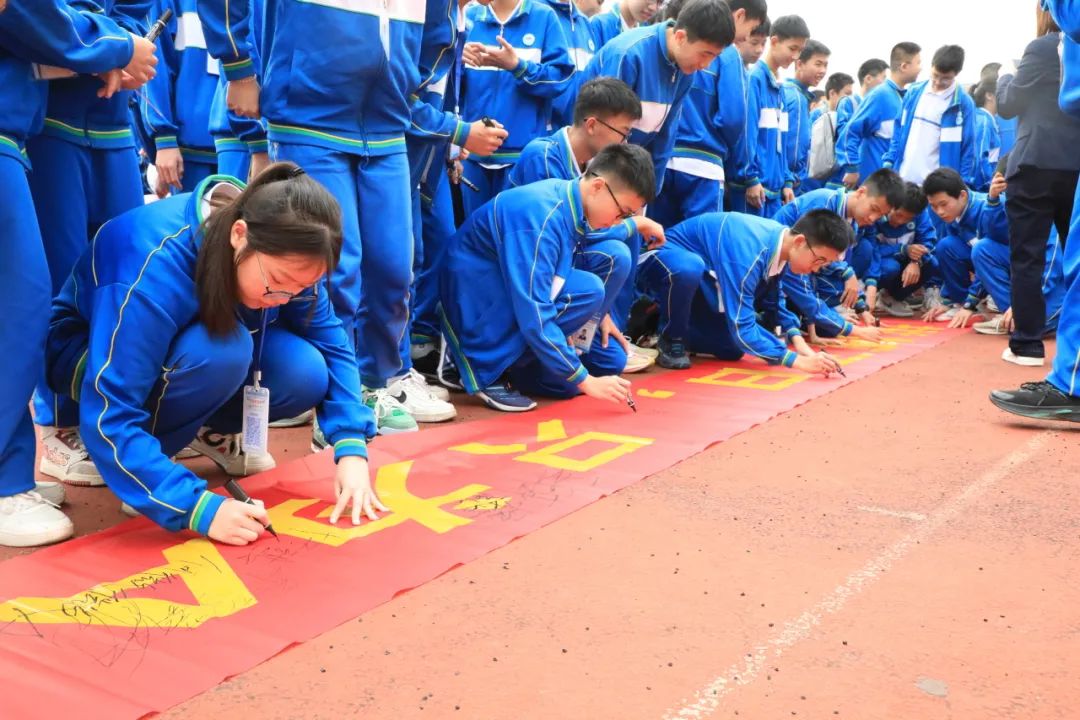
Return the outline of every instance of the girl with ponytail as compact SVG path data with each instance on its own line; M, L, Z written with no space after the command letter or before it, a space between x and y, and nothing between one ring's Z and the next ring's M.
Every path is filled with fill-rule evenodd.
M365 442L376 433L372 413L361 401L356 354L328 300L323 280L336 267L342 244L340 207L326 189L292 163L276 163L245 186L229 176L210 176L193 191L129 211L104 225L75 268L54 305L47 351L47 378L52 389L79 402L79 430L93 466L83 476L110 487L126 505L171 530L191 529L224 543L243 545L258 539L268 521L265 510L206 491L206 482L169 458L186 447L210 457L233 476L274 468L273 458L263 450L245 450L239 438L249 386L269 392L269 421L291 417L315 406L321 433L334 448L336 506L330 519L335 523L351 501L353 523L383 507L370 486Z

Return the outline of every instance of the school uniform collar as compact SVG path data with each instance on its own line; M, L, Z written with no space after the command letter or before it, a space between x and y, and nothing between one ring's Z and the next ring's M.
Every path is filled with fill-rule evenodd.
M584 239L590 229L588 225L583 207L580 184L580 179L575 179L566 182L566 194L567 202L571 212L575 229L578 235L578 242Z
M580 179L582 173L580 165L576 159L570 142L569 133L570 127L566 126L556 132L556 138L564 153L567 161L572 169L574 180Z
M776 246L772 255L767 277L772 278L778 276L785 268L788 262L781 260L781 253L785 236L790 228L784 227L780 231Z
M977 213L975 192L965 186L968 196L967 203L964 211L958 219L953 224L959 226L967 226L976 220L975 216Z
M485 6L486 13L486 18L496 24L505 25L509 24L519 16L527 15L530 13L534 0L521 0L503 24L496 15L491 5Z
M850 192L845 188L836 189L839 203L836 212L845 222L849 223L857 236L861 230L858 226L854 219L848 217L847 212L847 203L849 199Z
M657 23L655 33L659 54L662 60L670 67L677 71L681 72L676 64L668 55L667 38L666 32L668 28L673 27L675 23L672 19L665 22Z
M813 97L813 92L809 87L796 78L790 78L787 82L793 87L799 90L810 101Z
M902 99L908 90L901 88L890 78L886 78L885 83L890 87L891 87Z
M241 192L247 186L242 182L230 176L216 174L207 177L198 184L194 191L190 193L185 210L186 221L194 232L205 221L204 203L211 191L220 184L229 184L234 186ZM195 233L197 237L201 239L201 234Z
M781 85L777 78L773 73L767 62L763 59L759 59L757 62L758 65L761 65L772 87L776 89L781 89Z

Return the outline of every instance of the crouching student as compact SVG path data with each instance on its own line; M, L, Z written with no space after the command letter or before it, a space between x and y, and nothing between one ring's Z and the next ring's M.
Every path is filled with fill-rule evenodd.
M508 176L508 186L516 187L547 179L579 180L587 165L605 146L627 142L634 123L641 118L641 103L637 96L627 84L617 78L602 76L588 81L581 88L575 101L573 126L561 128L551 135L531 141L522 152L520 159ZM655 350L636 347L621 335L616 335L628 355L625 373L633 373L645 370L655 362ZM586 270L596 270L596 263L607 264L607 253L590 248L593 241L608 239L609 233L602 231L592 234L578 253L574 266ZM638 235L634 233L630 239L631 268L640 252ZM626 238L626 231L616 227L616 236Z
M856 191L823 189L809 192L783 207L775 214L774 219L790 227L799 217L813 210L824 209L836 214L851 226L858 240L851 248L847 249L844 258L819 270L812 282L790 283L789 296L795 296L797 306L801 309L814 307L812 298L804 296L801 291L812 289L825 306L833 308L840 306L851 308L868 324L874 324L870 310L876 301L877 279L868 279L860 285L860 280L866 277L872 263L873 246L865 231L903 202L905 187L899 176L891 170L883 169L873 173ZM818 318L825 321L821 327L814 328L820 337L834 337L836 333L834 318L827 314ZM814 324L815 318L808 315L807 321Z
M620 334L609 316L613 301L632 270L627 238L638 232L655 242L664 239L661 227L636 213L654 196L655 179L648 151L634 145L611 145L598 153L579 180L545 180L505 191L472 215L451 239L441 279L441 315L448 354L440 368L440 381L452 387L459 385L495 409L508 412L528 411L537 406L527 393L567 399L581 393L597 398L624 403L631 385L618 376L628 360L622 345L609 339ZM618 225L622 221L623 237L588 244L598 261L588 271L574 265L589 232Z
M919 289L925 289L923 305L927 309L940 305L940 272L933 252L937 242L937 234L929 213L927 199L920 186L907 182L904 199L888 216L879 220L872 229L874 258L867 277L876 279L879 290L875 309L877 313L899 318L913 317L914 311L906 301Z
M677 369L690 368L688 352L713 355L722 360L738 360L747 352L772 364L825 375L838 371L839 364L827 354L814 352L801 336L798 319L785 307L782 274L787 268L802 276L837 260L852 241L851 227L834 213L818 209L803 216L790 229L778 222L741 213L706 213L667 230L665 246L644 261L639 275L643 287L660 305L660 365ZM778 325L795 350L772 332Z
M78 262L55 303L47 345L46 372L51 388L79 402L80 429L90 455L107 483L123 502L169 530L191 529L223 543L242 545L257 540L267 521L265 510L208 492L206 482L169 458L189 444L235 475L273 468L273 460L267 452L244 452L239 439L243 415L257 414L244 398L269 391L265 421L291 417L315 406L324 437L335 447L337 504L330 519L335 522L351 499L353 522L381 507L370 486L365 442L376 433L372 413L361 402L356 355L319 282L335 267L342 245L340 210L331 194L291 162L272 165L247 187L226 176L210 176L193 191L133 210L107 223Z
M945 226L935 251L943 280L942 291L942 304L928 309L922 318L927 322L947 321L950 328L964 328L975 314L988 313L985 300L986 294L983 284L977 275L972 279L975 268L972 258L973 248L981 241L997 242L1009 248L1009 230L1003 194L1006 184L1003 175L996 175L988 193L981 193L970 190L959 173L951 168L944 167L931 172L924 181L923 190L932 209Z

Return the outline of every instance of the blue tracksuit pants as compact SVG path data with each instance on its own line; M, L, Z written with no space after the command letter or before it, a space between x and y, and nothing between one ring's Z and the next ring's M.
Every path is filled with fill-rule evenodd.
M992 298L999 309L1003 311L1011 306L1010 255L1010 246L988 239L982 239L973 247L971 255L976 274ZM1043 282L1043 294L1046 305L1046 318L1048 330L1056 327L1065 293L1061 262L1054 263L1049 255L1057 249L1056 241L1048 249L1048 254Z
M941 275L943 280L942 289L942 296L951 303L958 304L965 302L971 282L970 276L974 269L974 265L971 259L972 251L972 245L966 241L952 234L943 235L934 250L934 254L938 261Z
M422 198L419 205L419 218L423 261L414 285L411 335L413 342L421 343L435 342L441 335L441 326L436 309L440 298L439 278L449 240L455 231L450 183L444 180L437 184L433 199ZM472 192L466 188L463 192Z
M661 335L674 340L687 341L690 334L691 312L692 304L706 275L705 261L696 254L679 247L665 246L644 260L639 268L638 282L643 291L658 303L660 314L659 331Z
M718 212L724 209L724 181L695 176L680 171L668 169L665 174L665 179L661 193L648 207L648 216L666 228L673 226L684 220L709 212Z
M591 320L610 312L619 290L628 278L631 267L629 250L624 243L616 241L602 241L583 248L577 257L556 302L560 309L557 320L558 325L567 335L571 335ZM509 367L508 373L514 387L525 394L564 398L574 397L580 393L577 385L566 381L564 374L545 370L534 353L529 349ZM608 347L603 348L601 334L598 329L589 351L581 356L582 363L592 376L618 375L626 367L627 355L615 338L609 339Z
M273 143L274 161L288 160L296 163L331 192L341 205L344 241L339 262L330 281L330 293L335 311L356 348L362 384L370 388L379 388L402 371L401 350L407 334L414 246L412 205L408 159L405 153L383 156L357 156L303 144Z
M47 136L37 136L28 142L27 149L33 168L29 179L49 269L53 297L57 294L99 227L105 222L128 210L144 204L139 163L134 149L92 149ZM69 399L55 396L42 380L38 385L34 403L34 415L38 425L74 426L78 424L77 410Z
M202 181L211 175L219 173L217 163L197 162L185 159L183 176L181 180L182 184L181 192L193 192ZM244 177L238 178L245 182L247 179L246 174Z
M514 165L498 169L485 168L478 163L471 160L467 160L462 163L464 177L479 189L475 191L463 185L462 191L463 209L467 219L475 210L493 198L500 192L507 187L507 178Z
M217 173L230 176L247 182L250 166L250 153L245 149L224 149L217 152Z
M0 187L4 187L4 200L0 204L0 281L4 289L0 296L0 354L4 359L4 371L0 376L0 498L34 489L35 436L29 406L34 387L44 365L44 346L49 320L51 293L48 267L25 168L19 161L11 157L0 155Z
M1065 246L1064 265L1064 298L1058 326L1057 339L1057 352L1048 381L1061 390L1075 397L1080 397L1080 203L1075 203L1068 238ZM1080 201L1080 188L1078 188L1076 199Z
M163 453L170 456L187 446L201 427L206 426L219 433L238 433L242 428L243 386L252 382L252 364L255 344L251 333L242 325L228 337L212 337L200 322L183 329L174 339L164 364L167 368L147 398L146 408L150 415L150 432L161 441ZM291 332L271 326L268 330L262 357L262 385L270 390L270 421L295 416L319 404L325 398L329 380L325 359L314 346ZM69 388L75 367L53 367L51 379L55 386ZM76 360L82 353L65 353L65 357Z
M906 259L898 259L894 256L885 257L880 260L879 288L887 291L894 299L905 300L920 288L928 286L935 287L935 279L940 273L936 257L931 254L924 257L920 273L920 280L912 286L903 287L902 274L908 263Z

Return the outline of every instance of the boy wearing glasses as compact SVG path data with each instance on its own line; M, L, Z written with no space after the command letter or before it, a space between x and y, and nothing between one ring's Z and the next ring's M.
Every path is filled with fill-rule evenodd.
M872 340L880 339L879 333L860 330L831 308L841 305L854 309L867 324L874 324L870 310L876 303L877 279L867 277L873 261L873 240L865 235L865 230L903 204L906 193L905 184L894 171L883 169L872 174L857 191L821 189L806 193L779 210L773 218L779 222L790 225L803 215L814 210L824 209L836 214L851 226L858 240L846 253L844 259L819 269L814 279L785 276L785 286L788 296L810 326L811 335L813 339L853 335ZM865 297L861 293L860 279L864 279Z
M582 393L601 399L625 403L630 384L619 377L628 356L618 342L608 342L609 335L619 335L608 314L631 266L625 238L639 232L653 242L663 241L663 230L650 220L635 215L652 198L655 181L648 152L634 145L610 144L594 158L581 179L541 181L505 191L476 211L450 240L440 285L443 331L453 366L445 358L438 373L445 384L456 384L451 374L460 373L460 386L498 411L517 412L532 410L536 405L527 393L566 399ZM591 243L587 249L611 257L603 273L575 268L575 259L590 232L621 224L624 237Z
M586 82L581 88L574 106L573 125L560 128L550 135L533 140L524 148L518 161L508 177L508 187L516 187L547 179L570 180L580 178L586 166L601 150L609 145L627 142L634 125L642 116L641 102L631 88L623 81L613 77L599 77Z
M663 191L649 208L650 215L666 227L703 213L723 209L725 175L724 163L732 156L745 131L747 74L738 48L734 44L727 47L709 67L693 75L691 88L683 107L671 160L668 162ZM767 3L763 0L729 0L735 27L735 43L745 42L767 17Z
M825 375L838 372L839 364L827 354L814 352L801 336L798 319L784 306L785 268L798 275L810 273L829 263L837 261L852 239L852 229L841 217L824 209L806 213L790 229L775 221L740 213L708 213L688 220L668 230L665 246L645 260L641 269L642 286L660 305L660 355L657 364L674 369L690 368L688 352L710 354L722 360L738 360L747 352L772 364ZM794 351L771 331L779 325Z

